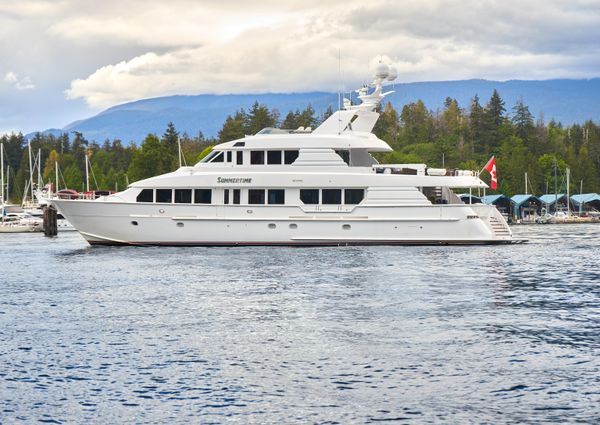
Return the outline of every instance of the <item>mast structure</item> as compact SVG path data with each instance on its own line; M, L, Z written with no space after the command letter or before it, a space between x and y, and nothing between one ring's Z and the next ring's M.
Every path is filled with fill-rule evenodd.
M55 161L55 188L54 192L57 193L59 189L59 176L58 165L58 161Z
M529 173L525 172L525 195L528 195L528 174Z
M567 167L566 170L566 182L567 202L567 215L570 215L570 187L569 189L570 181L570 168Z
M33 172L32 159L31 144L29 140L28 141L28 147L29 165L30 183L31 201L32 203L34 198L33 185Z
M4 204L5 203L5 199L4 192L5 194L4 179L4 148L3 143L0 143L0 165L1 175L0 204Z
M86 192L88 192L90 191L89 186L89 163L88 154L86 151L85 158L85 162L86 180Z

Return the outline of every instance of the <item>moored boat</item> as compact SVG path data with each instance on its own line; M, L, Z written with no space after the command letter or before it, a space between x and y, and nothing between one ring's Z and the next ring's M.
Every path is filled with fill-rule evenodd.
M488 187L475 171L431 168L423 164L380 165L372 154L392 151L390 146L371 132L379 116L375 110L387 93L383 93L383 83L395 79L395 71L380 63L372 84L357 91L361 104L353 105L347 100L343 109L336 112L315 129L305 128L289 130L267 128L254 135L215 146L213 152L193 167L181 167L173 172L133 183L124 191L92 200L52 199L53 203L90 244L177 245L312 245L425 244L497 244L513 242L512 233L504 218L493 205L464 204L451 188L480 189Z

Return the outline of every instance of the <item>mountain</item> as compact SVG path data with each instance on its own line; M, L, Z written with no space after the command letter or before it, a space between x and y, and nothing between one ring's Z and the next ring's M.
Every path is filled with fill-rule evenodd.
M236 95L182 95L145 99L114 106L92 117L74 122L63 128L64 132L81 131L87 139L101 142L107 139L118 138L126 142L131 140L139 142L149 133L163 134L168 122L172 121L179 132L194 136L200 131L207 137L216 136L226 118L240 108L248 110L255 101L280 111L282 119L289 110L303 109L310 103L319 115L330 105L336 110L339 96L335 93L311 92L306 93ZM510 115L517 99L522 98L536 119L542 116L546 122L553 119L566 125L584 122L588 120L600 121L600 78L584 80L554 80L532 81L514 80L502 82L483 80L473 80L405 83L393 85L390 89L396 91L387 98L400 112L403 105L421 99L430 110L442 109L446 97L456 98L462 108L468 108L471 99L477 94L482 105L488 101L494 89L498 90ZM52 133L56 134L57 130L53 128Z

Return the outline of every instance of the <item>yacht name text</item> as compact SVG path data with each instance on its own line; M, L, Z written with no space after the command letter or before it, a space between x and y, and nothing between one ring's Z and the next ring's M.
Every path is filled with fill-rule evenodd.
M252 178L226 178L218 177L217 179L217 183L250 183L252 182Z

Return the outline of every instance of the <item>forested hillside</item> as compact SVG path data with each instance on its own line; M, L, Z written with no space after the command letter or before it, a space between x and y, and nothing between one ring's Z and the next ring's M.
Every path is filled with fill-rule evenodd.
M508 108L496 90L490 99L483 101L476 96L468 105L460 105L455 99L447 98L443 108L436 111L428 110L422 101L406 104L399 112L389 103L382 107L381 116L373 132L394 147L394 152L377 156L382 163L425 163L433 167L459 168L480 170L492 154L496 156L499 180L498 193L509 195L524 192L524 173L528 172L531 192L538 194L553 190L555 163L558 170L559 188L564 180L561 175L567 166L571 168L571 192L594 192L600 189L600 127L592 121L564 127L558 122L544 122L543 117L534 117L522 100ZM226 119L216 138L207 139L201 134L194 137L179 133L173 124L169 124L162 135L149 134L139 146L116 139L100 141L87 140L78 132L65 133L59 136L38 134L30 142L34 155L41 149L42 175L45 182L54 182L55 161L58 161L61 172L59 186L82 190L84 186L85 154L89 157L92 167L91 185L93 189L123 190L130 182L174 170L178 167L178 137L181 142L185 162L189 165L196 163L214 144L231 140L255 133L266 127L296 128L300 126L313 128L332 113L331 106L323 116L317 116L310 104L303 110L290 111L284 115L256 102L248 111L241 109ZM28 146L22 133L2 136L6 153L5 165L10 167L10 199L15 202L20 201L29 172Z

